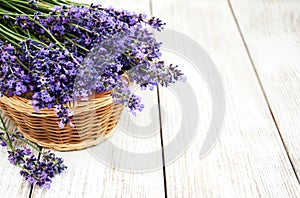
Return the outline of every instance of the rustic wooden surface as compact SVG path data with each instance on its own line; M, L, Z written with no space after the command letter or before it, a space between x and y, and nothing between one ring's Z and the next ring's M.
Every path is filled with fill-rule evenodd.
M144 173L124 172L103 165L86 151L56 153L64 158L69 168L66 172L54 179L51 190L45 190L35 187L31 188L19 175L17 168L10 165L5 151L1 150L0 162L1 166L0 189L0 197L197 197L300 197L299 177L300 171L300 118L300 79L299 75L300 53L299 43L300 29L300 2L296 0L191 0L128 0L101 1L102 4L158 16L168 23L166 27L185 34L196 41L208 52L220 73L224 86L226 101L226 114L220 137L212 151L204 158L199 159L200 148L205 138L212 114L211 97L204 78L197 74L189 61L169 52L165 52L164 58L180 65L188 77L187 83L191 84L199 105L199 125L196 136L191 145L180 158L158 170ZM190 122L181 117L180 101L170 89L159 88L159 92L140 92L147 106L155 106L160 100L161 113L162 141L164 145L170 143L178 131L182 120L183 131L191 130ZM147 152L161 148L160 133L151 138L137 141L122 134L119 128L111 139L116 144L131 151ZM159 127L159 115L151 119L149 107L145 112L128 122L128 130L132 122L148 125L149 121L154 122L154 128ZM117 167L122 159L112 151L111 167ZM163 158L156 159L163 165ZM129 141L122 141L123 137ZM136 163L146 163L142 161Z
M235 13L242 34L246 43L254 65L257 72L268 101L280 134L283 138L285 147L289 154L294 169L298 176L298 182L300 175L300 142L300 113L300 80L299 76L300 70L300 42L300 2L296 0L282 1L266 1L256 0L252 1L242 0L232 0L232 7Z
M155 0L153 4L154 15L158 15L165 19L169 13L176 13L168 21L169 27L186 34L198 41L209 53L216 64L224 82L226 97L226 117L221 136L213 151L205 159L198 159L198 155L205 134L201 133L206 126L199 127L198 136L193 143L184 156L166 168L166 176L168 197L237 197L241 196L250 197L297 197L299 193L299 185L285 149L279 135L250 62L232 14L226 1L200 1L194 2L167 0L163 1ZM164 140L168 140L177 131L175 127L178 119L171 115L178 114L172 106L170 93L166 93L160 89L160 97L161 105L166 107L166 125L163 129ZM206 92L198 88L201 83L200 79L198 83L190 83L199 89L200 113L200 124L206 125L210 120L207 111L211 111L208 105L210 101L202 101L209 97L203 97ZM190 126L186 125L184 131L189 131ZM250 12L243 12L251 17Z

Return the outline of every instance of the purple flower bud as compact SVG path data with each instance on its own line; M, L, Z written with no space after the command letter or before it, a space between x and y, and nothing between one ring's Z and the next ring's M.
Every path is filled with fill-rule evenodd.
M1 140L0 140L2 148L3 147L7 146L6 142L5 142Z

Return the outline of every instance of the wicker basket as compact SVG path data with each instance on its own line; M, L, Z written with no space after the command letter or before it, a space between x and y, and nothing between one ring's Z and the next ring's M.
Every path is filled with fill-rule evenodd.
M70 104L74 111L74 118L71 122L76 126L73 128L68 125L61 129L58 126L59 118L57 117L54 109L41 109L39 113L35 112L30 100L18 96L8 97L4 96L0 98L0 107L7 117L16 124L16 125L26 138L41 146L60 151L64 151L77 150L98 144L106 138L115 128L123 109L122 105L114 104L110 95L111 92L106 92L101 94L96 95L95 98L91 99L87 102L83 102L79 101L73 104Z

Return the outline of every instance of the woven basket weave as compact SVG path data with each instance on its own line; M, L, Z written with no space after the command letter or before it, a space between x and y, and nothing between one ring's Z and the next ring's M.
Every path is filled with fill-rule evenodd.
M90 146L98 144L106 138L115 128L122 112L123 106L112 102L112 99L110 95L111 92L107 92L95 95L95 98L91 99L87 102L82 102L80 101L67 105L73 108L74 112L74 117L72 123L76 126L73 128L68 125L61 129L58 126L59 118L58 118L54 109L41 109L39 113L35 112L30 100L18 96L8 97L4 96L0 98L0 107L7 117L16 124L16 125L26 138L41 146L60 151L64 151L77 150L89 147Z

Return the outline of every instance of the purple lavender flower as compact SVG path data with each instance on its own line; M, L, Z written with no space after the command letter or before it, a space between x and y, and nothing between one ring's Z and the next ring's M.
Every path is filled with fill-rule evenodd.
M9 16L6 14L4 14L3 17L4 20L9 19Z
M31 150L27 148L22 149L18 149L15 151L8 151L9 155L9 161L13 164L18 165L22 167L20 174L32 185L36 184L37 185L49 189L52 181L56 174L60 174L64 170L67 168L63 163L62 158L57 158L53 152L47 151L42 154L42 160L39 160L33 155Z
M57 114L59 118L60 116L61 120L58 124L59 128L64 128L65 125L70 124L73 128L74 126L71 121L73 117L73 110L71 110L67 108L62 105L56 105L55 110L57 113Z
M3 147L7 146L6 142L5 142L1 140L1 146Z
M36 3L37 5L37 0L29 0L29 2L28 2L31 8L36 9L37 7Z
M14 164L15 165L24 163L25 161L24 157L31 154L31 150L30 152L29 150L25 148L23 149L18 148L14 151L8 151L9 155L8 160L9 158L10 163Z

